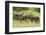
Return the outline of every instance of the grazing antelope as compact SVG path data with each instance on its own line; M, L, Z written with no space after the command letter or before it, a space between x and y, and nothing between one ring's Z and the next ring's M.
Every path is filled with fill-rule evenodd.
M26 19L31 20L31 22L35 21L37 23L39 21L39 17L36 17L31 14L27 15L26 13L25 16L23 12L22 14L15 14L13 18L13 19L18 20L20 20L21 23L22 20L26 21L28 20Z
M38 16L36 17L31 14L29 14L28 17L29 21L30 19L32 23L34 21L37 23L39 21L39 17Z
M34 20L36 23L39 22L39 17L31 17L31 21L33 22Z
M40 18L39 17L35 17L35 21L36 23L40 21Z

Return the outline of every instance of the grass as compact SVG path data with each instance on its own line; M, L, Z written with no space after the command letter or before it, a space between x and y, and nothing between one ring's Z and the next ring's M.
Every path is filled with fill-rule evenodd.
M36 23L35 21L31 22L30 20L27 20L27 22L25 21L21 21L21 22L18 20L15 21L14 19L13 24L14 29L16 26L16 28L23 27L39 27L40 25L40 23L38 22Z

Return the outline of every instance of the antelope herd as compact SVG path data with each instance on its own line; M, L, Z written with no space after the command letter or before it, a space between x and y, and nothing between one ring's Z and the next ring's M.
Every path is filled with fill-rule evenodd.
M34 16L31 14L28 15L23 13L21 14L14 14L13 19L16 20L20 20L20 23L23 19L23 21L27 21L27 19L31 21L31 22L35 21L36 23L40 21L38 20L41 19L37 16Z

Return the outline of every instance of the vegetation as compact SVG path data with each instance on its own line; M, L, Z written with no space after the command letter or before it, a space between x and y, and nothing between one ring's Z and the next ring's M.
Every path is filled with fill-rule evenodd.
M31 14L36 17L38 16L39 18L40 14L40 8L35 8L31 7L33 8L25 7L13 7L13 13L13 17L16 17L14 15L16 14L20 14L18 13L22 14L23 13L29 15L27 14ZM34 21L32 23L31 21L27 19L27 23L24 19L24 21L21 21L21 24L19 20L17 20L13 19L13 25L14 29L16 27L39 27L40 26L40 22L35 23L37 22Z

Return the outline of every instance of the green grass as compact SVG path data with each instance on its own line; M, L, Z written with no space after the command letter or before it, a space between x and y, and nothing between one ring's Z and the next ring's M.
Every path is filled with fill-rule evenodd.
M13 24L14 29L16 26L16 28L23 27L39 27L40 25L40 23L38 22L36 23L35 21L31 22L30 20L27 20L27 22L25 21L21 21L21 22L18 20L15 21L14 19Z

